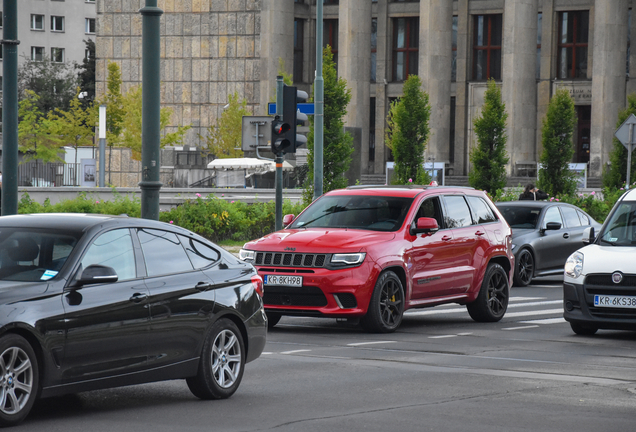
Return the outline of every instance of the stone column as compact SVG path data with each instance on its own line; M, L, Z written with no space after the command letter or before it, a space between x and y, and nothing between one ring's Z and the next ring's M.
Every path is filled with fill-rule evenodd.
M589 173L591 177L600 177L613 147L612 141L614 136L619 110L625 107L626 75L626 52L628 0L596 0L594 11L593 63L591 141Z
M626 84L627 88L625 93L628 95L636 92L636 21L635 17L636 11L636 0L629 0L629 7L632 9L631 14L631 28L629 29L630 33L631 43L633 46L630 51L629 66L629 79Z
M260 112L265 114L268 102L275 100L276 88L276 76L278 75L279 59L283 59L285 66L285 73L291 74L293 70L294 38L294 0L277 0L275 1L262 1L261 23L260 72Z
M375 96L376 100L375 135L375 160L372 166L370 161L368 170L370 174L386 174L385 169L390 150L386 147L385 142L384 135L386 127L386 120L388 105L388 97L387 93L388 81L388 64L387 60L390 53L389 22L388 11L388 0L378 0L377 5L377 34L376 73ZM365 165L362 166L364 174L364 169Z
M433 157L437 161L449 161L450 111L452 60L452 34L453 2L446 0L420 0L419 68L419 75L422 81L423 90L428 93L431 107L430 126L430 136L425 157Z
M508 114L507 127L507 149L510 160L508 168L508 175L514 175L515 162L521 162L534 161L536 156L536 136L537 104L536 69L537 29L538 5L537 0L505 0L505 9L503 43L503 66L502 75L503 81L502 96Z
M453 176L463 176L468 175L467 169L469 149L467 148L468 144L468 102L467 81L470 75L470 67L469 63L470 53L469 43L470 39L469 34L469 17L470 19L468 0L458 0L458 4L457 8L458 14L457 60L456 96L455 139L455 154L453 166Z
M339 5L338 64L338 75L346 80L351 93L351 100L347 109L347 114L344 120L347 127L356 127L361 129L361 156L362 166L366 168L369 157L369 132L370 98L371 41L371 0L340 0ZM368 172L365 168L363 172Z
M543 120L547 112L551 97L552 87L551 78L556 71L555 61L556 57L554 53L555 48L551 41L553 40L553 35L557 32L557 28L554 23L556 19L554 8L554 0L542 0L542 31L541 44L540 67L540 75L539 82L537 86L537 109L536 148L535 157L528 160L537 161L542 151L542 130Z

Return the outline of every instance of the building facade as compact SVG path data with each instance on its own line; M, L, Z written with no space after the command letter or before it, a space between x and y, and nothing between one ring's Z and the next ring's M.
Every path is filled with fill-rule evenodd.
M430 124L432 133L424 159L446 163L447 175L466 176L470 170L469 152L476 144L472 126L481 109L487 79L494 78L501 86L508 113L509 176L525 175L534 170L541 151L541 126L551 97L559 87L568 89L575 101L578 120L574 133L575 162L587 164L589 178L598 180L609 159L618 111L625 107L627 95L636 91L636 79L630 78L630 69L636 68L636 58L630 47L630 36L636 29L631 16L634 0L324 0L323 41L332 47L340 76L346 79L353 95L345 125L361 129L360 167L363 175L384 175L390 152L383 142L389 102L401 96L403 83L410 73L420 75L432 106ZM193 124L187 143L197 145L207 126L215 123L232 92L247 100L251 113L265 115L267 102L274 100L275 78L282 63L298 87L309 92L314 78L316 51L316 0L159 0L162 15L162 104L174 108L174 124ZM97 0L97 70L98 92L104 90L106 63L113 60L121 64L125 87L141 83L141 16L137 13L144 0Z

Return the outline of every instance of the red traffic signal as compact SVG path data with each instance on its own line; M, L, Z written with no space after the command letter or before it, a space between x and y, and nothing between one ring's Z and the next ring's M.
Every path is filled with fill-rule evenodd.
M279 154L281 153L291 145L290 141L285 135L291 128L290 124L284 122L280 120L280 116L276 116L272 122L271 127L272 127L271 146L272 153Z

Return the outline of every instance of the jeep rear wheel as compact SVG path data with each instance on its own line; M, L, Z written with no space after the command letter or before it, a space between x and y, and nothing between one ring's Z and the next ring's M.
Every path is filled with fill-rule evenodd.
M366 315L361 319L361 323L364 329L370 332L381 333L387 333L395 331L401 323L404 311L404 290L401 282L398 276L392 271L388 271L380 275L377 281L370 301L368 310Z
M478 322L496 322L502 319L507 309L509 298L509 287L508 276L502 266L496 263L490 263L487 269L477 298L474 302L467 304L467 309L471 317Z

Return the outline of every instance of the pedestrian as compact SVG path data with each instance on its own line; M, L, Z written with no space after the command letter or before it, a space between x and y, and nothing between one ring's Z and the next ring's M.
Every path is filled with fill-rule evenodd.
M526 185L523 193L519 195L519 200L543 200L548 198L548 194L536 188L534 184L530 183Z

